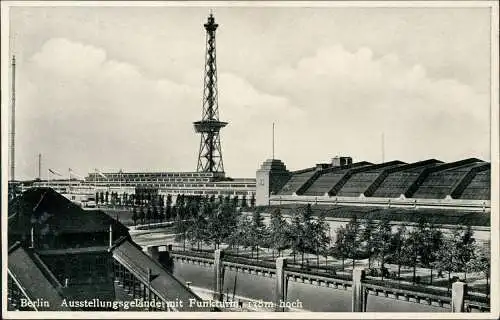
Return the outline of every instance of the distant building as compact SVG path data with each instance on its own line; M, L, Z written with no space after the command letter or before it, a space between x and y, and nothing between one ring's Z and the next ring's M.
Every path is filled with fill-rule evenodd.
M145 190L157 194L176 196L182 194L186 195L209 196L213 195L217 197L219 195L250 199L255 196L255 178L232 178L226 177L224 172L130 172L106 172L102 173L89 173L85 180L67 179L32 181L27 181L21 184L24 191L31 187L49 187L61 193L69 195L70 193L77 194L86 194L90 195L96 192L104 191L133 194L139 193Z
M113 189L120 188L134 190L137 188L148 188L157 190L161 194L170 194L175 195L179 194L192 195L228 195L242 197L242 196L251 197L255 192L255 178L232 178L226 177L224 172L140 172L130 173L120 172L116 173L106 172L102 174L94 173L90 173L85 180L86 185L93 185L100 189L109 187Z
M211 310L170 304L172 300L201 299L186 286L145 253L132 241L127 228L101 211L85 211L50 188L31 188L9 203L8 232L8 310L48 310L52 311L77 310L111 310L190 311L209 311ZM135 299L154 300L158 303L152 306L138 305L133 306L117 305L114 301L132 301Z
M489 212L491 208L490 199L490 183L491 167L490 163L474 158L447 163L433 159L412 163L393 161L377 164L364 161L354 163L350 157L336 157L329 163L321 163L311 167L296 171L289 171L281 160L266 160L257 172L256 205L270 205L298 203L303 204L307 203L325 205L367 206L397 208L434 208Z

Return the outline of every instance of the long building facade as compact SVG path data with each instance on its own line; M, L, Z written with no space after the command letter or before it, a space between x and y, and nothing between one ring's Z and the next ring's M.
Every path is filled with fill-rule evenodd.
M175 198L178 195L207 196L227 196L236 197L240 199L244 198L249 200L255 196L256 185L255 178L227 178L223 172L110 172L98 173L92 172L83 180L74 180L64 179L48 181L35 181L31 183L24 184L24 189L32 187L50 187L55 190L64 194L71 194L76 200L77 194L85 194L92 195L96 192L104 191L133 194L139 193L142 190L148 190L161 195L171 195Z
M158 190L159 194L169 194L176 195L180 194L191 195L228 195L242 197L250 197L255 194L255 178L226 178L223 172L140 172L128 173L120 172L116 173L106 172L101 175L97 173L90 173L86 179L85 184L94 186L98 189L107 188L109 187L113 189L119 188L124 189L128 189L145 188Z
M491 172L491 164L475 158L446 163L433 159L410 163L399 161L393 161L377 164L364 161L354 163L350 157L336 157L329 163L321 163L311 167L296 171L289 171L281 160L271 159L264 162L256 174L256 204L263 206L290 203L303 203L335 205L371 206L410 208L434 208L468 210L490 212L491 208L490 194Z

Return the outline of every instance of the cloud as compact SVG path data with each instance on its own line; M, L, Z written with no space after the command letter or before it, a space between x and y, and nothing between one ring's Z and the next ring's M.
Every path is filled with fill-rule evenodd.
M396 54L376 55L368 46L352 52L338 44L321 48L292 65L280 65L266 69L257 86L234 70L219 73L219 104L221 121L230 122L221 132L225 170L232 176L253 176L260 163L271 156L271 123L276 122L276 156L284 160L290 169L299 169L339 154L351 155L358 160L381 161L380 136L385 133L386 158L412 161L433 158L451 161L470 156L489 158L489 120L488 97L456 79L430 78L424 65L406 65ZM35 175L36 153L44 154L44 166L60 169L71 167L84 174L96 167L106 170L187 170L195 170L199 139L191 124L201 118L203 74L195 65L187 67L183 75L154 77L138 65L110 58L104 48L63 38L53 38L44 43L20 71L28 76L20 79L21 94L18 113L18 169L28 177Z
M296 148L302 148L309 157L301 156L297 160L310 162L339 153L346 153L358 159L380 161L381 132L385 130L387 153L393 158L416 162L430 156L450 161L457 160L462 157L475 156L489 159L489 114L488 95L475 92L473 88L454 79L438 79L429 77L423 65L404 65L396 54L377 56L367 47L351 52L339 44L318 49L314 55L302 58L295 66L281 66L274 69L266 82L266 87L272 92L286 97L305 112L302 129L309 133L302 139L298 137L294 142ZM292 160L299 167L292 150L287 150L284 156ZM290 134L298 128L289 128Z
M100 67L106 61L106 52L100 48L71 41L63 38L55 38L48 41L44 44L39 52L35 53L32 59L35 64L44 70L59 75L69 77L84 77L98 72Z
M104 170L117 170L121 168L128 170L195 170L199 136L193 131L192 122L201 118L202 73L187 69L186 75L177 79L151 77L138 66L127 62L110 59L104 49L94 46L61 38L49 39L23 68L28 77L22 79L22 107L18 113L19 132L24 132L19 137L20 163L20 170L27 176L32 176L35 166L34 155L41 152L44 156L46 166L63 170L67 167L74 168L84 174L96 166ZM297 119L301 113L285 98L264 93L256 89L244 79L230 73L222 73L220 77L220 92L221 120L230 122L229 126L221 132L226 170L232 175L251 175L261 157L263 127L271 128L267 118L287 113L291 119Z

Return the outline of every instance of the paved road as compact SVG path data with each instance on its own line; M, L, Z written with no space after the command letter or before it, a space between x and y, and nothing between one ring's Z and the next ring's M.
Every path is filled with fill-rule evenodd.
M165 232L161 231L162 232L146 233L131 233L133 241L140 245L142 247L155 246L159 246L171 244L175 242L175 234Z

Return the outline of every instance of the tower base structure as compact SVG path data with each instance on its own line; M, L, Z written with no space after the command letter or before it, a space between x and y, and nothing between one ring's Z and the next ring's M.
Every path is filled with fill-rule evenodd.
M268 159L262 164L260 169L256 173L256 206L265 206L269 205L270 195L278 192L290 178L291 174L286 168L285 164L281 160L275 159Z

